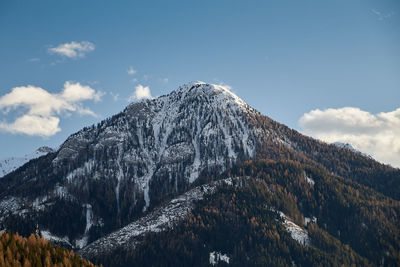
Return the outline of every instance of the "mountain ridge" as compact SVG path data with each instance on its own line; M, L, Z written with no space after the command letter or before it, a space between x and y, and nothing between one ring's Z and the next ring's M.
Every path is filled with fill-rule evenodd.
M54 152L54 149L51 148L46 146L42 146L44 147L39 147L35 152L27 154L21 157L12 157L0 159L0 178L1 178L7 174L15 170L26 163L31 160L45 155L51 152Z

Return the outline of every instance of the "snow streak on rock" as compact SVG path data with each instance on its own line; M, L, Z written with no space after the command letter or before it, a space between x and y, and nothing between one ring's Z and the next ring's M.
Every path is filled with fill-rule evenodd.
M65 236L66 237L59 237L55 235L54 235L49 231L45 230L41 230L40 233L43 238L51 242L58 244L62 244L71 246L70 241L69 243L69 238Z

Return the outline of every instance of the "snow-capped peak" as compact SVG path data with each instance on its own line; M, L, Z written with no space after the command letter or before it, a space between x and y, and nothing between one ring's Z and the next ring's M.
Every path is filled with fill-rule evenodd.
M351 144L347 143L337 142L333 142L335 143L331 143L338 147L343 148L349 149L350 150L354 152L359 152L358 150L354 149L354 148Z
M21 157L12 157L1 159L0 160L0 178L11 172L15 170L26 163L27 162L31 160L45 155L49 153L54 151L53 149L49 147L44 146L39 148L34 152L29 154L27 154Z
M195 82L190 82L181 86L175 91L170 94L182 94L186 97L192 95L190 96L203 95L207 95L214 98L218 104L223 104L224 108L229 103L235 103L243 107L249 107L244 101L231 91L230 87L226 85L213 84L200 81L193 81Z
M351 144L347 143L337 142L336 142L332 143L332 144L340 148L348 149L349 150L356 153L369 158L371 158L373 157L360 151L354 148Z
M152 192L151 185L152 181L157 180L157 186L173 187L167 190L179 192L181 188L194 182L203 170L217 169L222 171L234 163L239 158L252 158L255 154L256 133L251 131L248 124L248 117L257 112L229 90L227 86L197 82L191 82L180 87L169 94L150 100L130 104L124 111L110 120L106 120L95 127L83 130L71 136L61 147L57 156L53 161L54 167L62 160L72 160L90 146L90 151L87 162L80 162L78 167L74 163L74 168L66 176L67 181L78 185L78 181L87 177L100 177L105 168L111 173L115 173L115 177L110 176L116 180L115 190L117 210L119 210L121 196L120 191L126 186L127 180L134 180L137 193L135 197L143 194L145 205L142 210L147 210L150 204ZM113 154L113 160L108 161L107 166L99 166L100 155Z

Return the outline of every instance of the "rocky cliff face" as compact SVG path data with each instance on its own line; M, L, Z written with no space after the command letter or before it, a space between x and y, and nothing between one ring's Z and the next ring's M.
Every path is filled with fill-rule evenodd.
M251 158L255 153L255 133L248 128L247 117L257 113L235 95L223 87L196 82L185 85L168 95L154 100L149 100L131 104L120 114L93 127L82 131L70 137L61 147L56 157L52 163L55 168L63 161L76 161L81 154L85 154L84 162L80 161L79 166L73 169L64 177L67 182L81 188L90 179L110 179L114 185L116 208L120 212L125 190L133 190L133 203L141 202L143 211L147 210L151 204L153 198L160 198L173 192L181 192L197 179L201 171L213 169L224 170L239 158ZM155 196L153 187L157 187L160 191Z

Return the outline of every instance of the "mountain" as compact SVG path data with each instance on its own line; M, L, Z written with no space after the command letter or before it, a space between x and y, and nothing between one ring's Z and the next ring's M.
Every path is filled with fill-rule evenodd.
M52 148L46 147L44 147L46 146L38 148L35 152L22 156L24 157L12 157L8 158L0 159L0 178L5 175L15 170L29 161L47 154L51 152L54 152Z
M99 263L103 260L102 255L120 260L109 265L130 266L133 260L148 265L154 265L145 260L153 260L154 240L175 240L177 247L166 250L175 256L189 232L199 242L214 235L222 236L199 255L179 255L190 261L208 257L224 265L228 256L232 262L240 262L232 249L238 253L250 248L251 242L240 248L229 247L229 253L219 250L217 245L224 239L229 240L229 232L218 233L221 227L246 234L230 241L240 243L243 238L258 239L257 232L245 230L248 214L242 214L246 202L257 224L271 224L270 235L283 237L285 241L274 249L294 249L304 256L296 259L305 262L310 259L303 255L317 244L321 247L310 254L313 258L324 257L327 263L332 257L343 262L379 262L383 253L387 262L396 262L399 243L398 219L400 192L400 170L379 163L364 155L307 137L261 114L223 86L196 82L181 86L170 94L154 99L132 103L120 113L95 125L85 128L69 137L58 150L33 160L0 179L0 223L2 227L27 235L33 232L37 222L44 238L69 248L81 249L80 253ZM241 205L235 206L226 205L236 194L243 194ZM206 223L209 210L220 211L214 221ZM228 179L240 180L243 186L216 182ZM234 229L220 214L231 220L243 217ZM227 203L214 194L227 189ZM363 252L361 244L368 244L373 252ZM351 239L352 232L363 236L355 241ZM195 228L200 219L207 229ZM338 216L343 213L357 215L358 218ZM229 214L222 212L221 207L233 209ZM149 259L138 258L138 251L144 255L149 255ZM378 214L379 221L371 220L371 214ZM305 221L312 221L315 216L316 221L308 227ZM273 192L274 197L268 199L267 192ZM315 235L309 238L306 233L311 231ZM372 231L380 232L381 239ZM264 241L272 242L268 235ZM261 197L256 197L260 192L264 192ZM358 229L369 229L360 233ZM252 185L253 181L262 184ZM336 258L339 252L343 257ZM261 251L254 250L255 255Z

